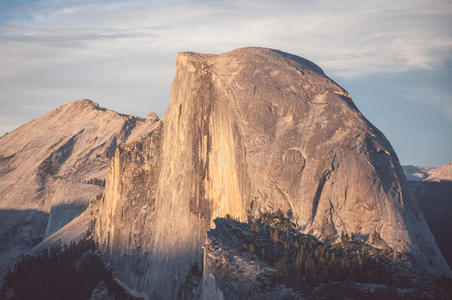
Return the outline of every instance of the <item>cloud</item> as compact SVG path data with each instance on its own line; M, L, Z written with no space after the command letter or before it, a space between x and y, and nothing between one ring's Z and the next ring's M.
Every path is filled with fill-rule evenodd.
M143 115L152 110L161 115L166 111L177 52L187 50L211 53L219 53L243 46L261 46L274 48L300 55L317 63L332 77L355 78L369 75L436 69L452 56L452 3L448 1L424 1L416 0L388 1L337 1L333 0L313 1L137 1L67 0L19 1L13 6L10 1L0 1L0 104L5 111L16 109L18 104L29 105L41 101L54 106L82 97L108 102L108 107L122 112Z
M151 54L155 51L171 53L187 49L208 52L222 52L238 47L253 45L267 46L297 53L315 61L334 75L346 77L351 77L377 73L408 71L412 69L432 69L449 57L452 50L452 34L448 28L452 27L452 5L450 1L352 1L329 1L265 1L193 2L118 2L90 1L82 3L77 1L44 1L28 5L30 19L1 25L2 52L9 52L7 63L13 64L25 56L43 58L39 50L36 54L31 48L36 48L52 55L46 61L51 63L67 53L58 51L86 51L88 56L109 55L113 59L124 50ZM28 50L28 54L21 51L16 55L10 52L18 48ZM22 14L27 14L27 7L19 7Z

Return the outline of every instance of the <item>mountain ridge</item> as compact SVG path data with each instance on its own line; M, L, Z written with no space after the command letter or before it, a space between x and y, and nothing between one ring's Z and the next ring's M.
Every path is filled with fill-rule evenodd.
M436 167L429 167L410 165L404 165L403 168L406 175L409 180L418 181L427 181L438 182L444 180L448 181L452 181L452 161L443 165Z
M54 110L21 126L0 138L0 210L14 209L26 212L20 215L0 219L1 255L16 257L29 250L36 242L49 236L69 222L88 206L88 202L103 191L102 180L106 179L109 161L119 143L141 138L152 125L156 118L147 120L118 113L101 107L96 102L86 99L81 99L60 106ZM5 260L0 267L0 273L4 272L10 260ZM16 247L7 247L13 240L19 241ZM32 229L36 225L36 230Z

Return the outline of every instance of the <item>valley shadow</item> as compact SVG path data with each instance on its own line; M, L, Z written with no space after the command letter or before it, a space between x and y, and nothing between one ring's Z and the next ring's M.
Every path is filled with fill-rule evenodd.
M29 251L46 237L46 232L51 230L56 231L74 219L78 215L86 209L87 204L75 203L67 203L54 206L49 213L35 209L0 209L0 285L1 287L2 278L13 262Z
M0 210L0 252L7 250L19 245L24 247L28 246L32 246L38 243L43 237L45 229L47 225L49 215L47 212L31 209L20 210L10 209Z
M66 225L87 208L88 204L82 203L64 203L56 205L51 208L50 213L34 209L26 209L22 210L10 209L0 209L0 252L11 248L17 245L28 247L38 244L48 233L50 225L53 233L54 232Z
M88 203L76 202L71 203L63 203L52 207L50 211L49 217L45 232L45 236L49 236L70 222L88 208Z
M413 192L424 215L429 227L435 238L438 246L443 256L452 269L452 181L442 180L437 182L423 181L410 181L409 184Z
M201 282L203 266L203 250L201 244L198 253L183 250L176 253L157 253L151 250L143 251L138 250L129 252L116 250L112 251L108 251L102 255L102 259L107 266L111 268L114 278L120 285L142 297L146 295L151 296L151 299L193 299L197 293L197 288Z
M12 263L27 251L42 240L47 223L48 217L48 213L31 209L22 210L8 209L2 209L0 212L0 288L2 285L2 280L7 271Z

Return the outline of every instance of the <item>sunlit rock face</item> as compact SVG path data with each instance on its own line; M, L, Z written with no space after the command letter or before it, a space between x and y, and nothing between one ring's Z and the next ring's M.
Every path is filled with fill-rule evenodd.
M429 175L426 179L426 181L433 181L437 182L442 181L452 181L452 162L446 164L433 169L429 170Z
M243 48L219 55L207 55L187 52L179 54L168 111L146 140L121 147L117 151L111 167L96 229L97 237L101 250L123 284L138 295L154 299L187 298L198 297L201 287L192 276L193 265L202 265L206 231L213 226L213 219L228 214L243 222L249 214L256 216L265 211L290 210L301 231L312 234L323 240L334 241L343 232L359 236L362 240L380 247L389 247L408 254L418 271L439 275L450 275L450 270L439 252L422 214L406 187L406 180L394 150L381 132L366 120L356 107L347 92L326 76L318 66L302 58L275 50L260 48Z
M101 193L104 188L99 183L107 177L110 159L114 154L117 145L144 136L156 119L143 120L102 108L95 102L86 99L82 99L61 106L43 116L25 124L0 138L0 277L14 258L22 254L44 238L48 237L69 222L88 206L90 199ZM98 184L87 184L92 179L98 179Z

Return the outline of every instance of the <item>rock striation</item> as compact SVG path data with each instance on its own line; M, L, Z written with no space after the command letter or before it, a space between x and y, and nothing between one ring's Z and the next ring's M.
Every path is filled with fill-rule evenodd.
M346 91L332 80L315 64L300 57L276 50L261 48L244 48L218 55L211 55L188 52L180 53L177 59L177 71L173 82L170 103L166 115L152 127L150 135L143 140L118 147L112 161L96 224L96 239L105 259L113 268L120 283L136 295L149 299L199 298L203 286L193 276L194 265L203 266L203 246L206 241L206 232L214 226L213 220L228 214L242 222L249 217L278 210L291 213L301 232L311 234L324 241L334 242L342 233L353 234L369 244L403 253L420 273L436 276L451 276L451 271L441 255L416 201L407 186L407 181L396 154L383 134L361 115Z
M93 101L82 99L62 106L22 126L0 138L0 274L4 271L13 259L25 252L44 238L48 237L69 222L88 206L88 201L103 191L103 182L107 175L110 158L114 155L117 145L143 136L156 120L156 117L147 120L142 120L135 117L120 114L103 108Z

